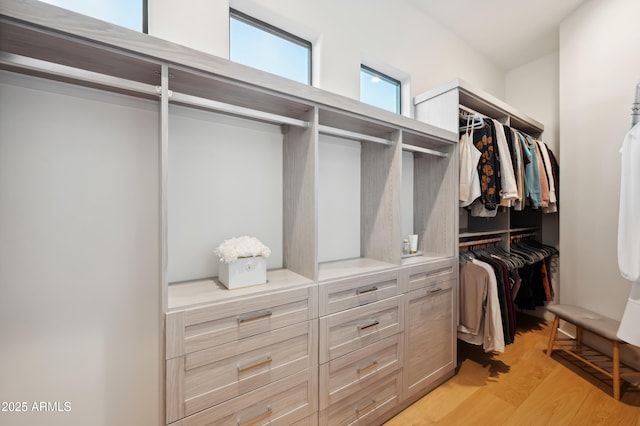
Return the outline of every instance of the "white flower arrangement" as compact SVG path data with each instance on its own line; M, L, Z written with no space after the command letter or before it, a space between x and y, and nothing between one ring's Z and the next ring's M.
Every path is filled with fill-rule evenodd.
M261 256L267 258L271 254L271 250L255 237L243 236L239 237L233 238L224 241L213 251L219 258L221 262L229 263L238 259L239 258L254 257Z

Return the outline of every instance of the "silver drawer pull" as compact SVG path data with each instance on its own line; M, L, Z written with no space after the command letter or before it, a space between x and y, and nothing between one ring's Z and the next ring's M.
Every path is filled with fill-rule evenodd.
M441 287L437 287L437 288L430 290L429 289L429 294L432 294L437 293L443 290Z
M366 287L356 289L356 294L359 295L368 293L373 292L378 290L379 289L375 286L374 285Z
M240 426L251 426L256 424L262 421L267 419L271 416L273 411L271 407L267 407L267 410L263 413L252 419L245 422L242 422L239 418L236 425Z
M357 371L358 374L363 374L361 373L367 372L372 369L376 369L378 366L377 360L376 362L375 359L372 363L364 367L358 368Z
M379 321L375 319L365 324L358 325L358 329L361 330L363 330L374 326L379 325Z
M375 400L371 400L371 402L363 406L356 408L356 412L358 416L360 416L372 410L376 406L376 402Z
M239 373L243 373L272 363L274 361L273 360L270 355L266 355L265 357L257 361L252 361L253 363L246 366L237 365L238 372Z
M265 310L261 310L240 315L237 316L237 320L240 324L242 323L251 321L272 316L272 311L267 309Z

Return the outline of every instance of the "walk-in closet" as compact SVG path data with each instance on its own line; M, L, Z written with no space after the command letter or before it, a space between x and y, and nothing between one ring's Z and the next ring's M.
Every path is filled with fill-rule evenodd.
M634 30L640 6L631 0L575 0L545 4L424 0L374 1L250 0L170 2L155 0L73 2L65 0L5 0L0 3L0 371L0 426L87 425L175 426L511 424L639 424L640 337L634 325L640 315L638 224L634 215L640 90L639 32Z

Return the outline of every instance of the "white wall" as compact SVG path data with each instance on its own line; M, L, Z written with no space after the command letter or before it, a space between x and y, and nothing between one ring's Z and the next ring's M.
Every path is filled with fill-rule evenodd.
M256 237L272 250L266 264L269 269L281 268L283 264L283 147L281 130L279 126L178 106L171 105L169 120L168 257L168 282L175 282L218 276L218 262L213 252L217 245L227 239L244 235Z
M0 305L0 401L27 402L27 413L0 412L0 425L156 425L160 423L161 381L158 193L158 109L155 103L0 71ZM61 410L68 401L70 412L32 412L34 402L58 403Z
M530 116L544 124L545 128L543 136L543 140L555 154L559 155L559 52L554 52L514 69L507 71L505 75L505 101L520 111Z
M624 136L630 126L630 106L633 99L635 86L640 78L640 31L638 31L637 18L640 14L640 3L636 0L592 0L586 2L560 25L560 156L562 211L560 220L561 302L577 304L614 318L621 318L630 287L619 275L616 253L620 168L619 150Z
M393 2L382 0L324 0L228 0L224 1L190 0L179 2L167 0L149 0L149 34L223 57L228 59L228 6L232 7L314 42L316 69L314 73L315 85L329 91L353 98L359 99L359 68L362 61L373 66L386 65L391 71L410 76L412 97L436 86L459 77L499 97L504 97L504 72L485 58L440 24L407 2L401 1Z

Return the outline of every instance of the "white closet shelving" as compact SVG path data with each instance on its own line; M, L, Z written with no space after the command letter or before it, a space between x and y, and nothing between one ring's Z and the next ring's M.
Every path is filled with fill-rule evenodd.
M137 305L159 300L155 324L162 332L163 348L157 355L164 364L160 402L165 422L172 425L242 423L268 419L290 424L380 423L455 373L455 338L457 259L457 134L333 94L32 0L6 0L0 7L0 66L5 72L70 83L79 90L112 92L150 101L158 107L158 216L152 219L159 223L155 250L160 268L148 274L159 277L156 291L147 298L123 301L134 310ZM272 248L267 284L230 291L218 283L214 249L223 239L242 234L255 235ZM420 256L402 258L401 246L407 232L418 234ZM339 160L345 163L337 168L325 167Z
M504 124L537 138L541 138L545 126L536 120L522 113L489 93L473 87L463 80L458 79L415 97L416 113L416 118L430 124L438 126L451 131L458 131L459 125L459 109L480 113L486 117L495 119ZM464 240L474 240L494 237L501 239L503 247L508 250L511 236L524 233L535 233L540 241L542 237L543 216L540 210L532 210L528 208L522 211L501 207L495 218L484 218L472 217L465 208L459 208L459 239Z

